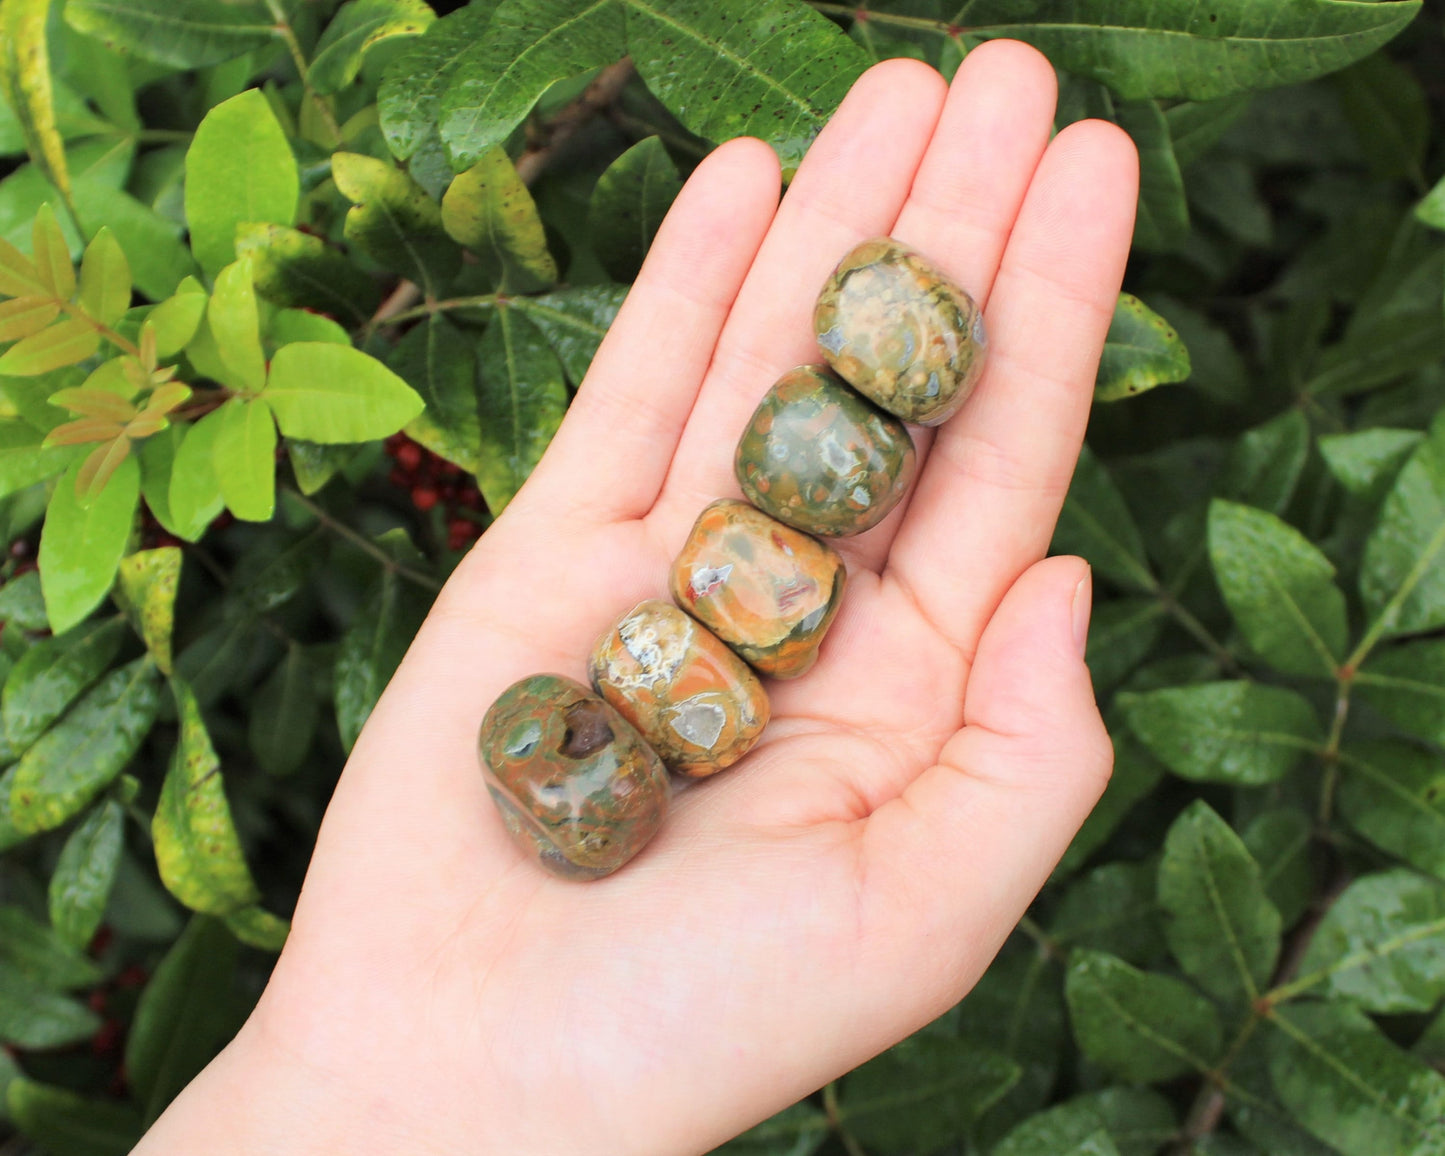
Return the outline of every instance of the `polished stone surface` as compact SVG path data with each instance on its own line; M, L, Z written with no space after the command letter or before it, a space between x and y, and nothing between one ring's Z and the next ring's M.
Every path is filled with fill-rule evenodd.
M485 714L477 746L486 784L511 836L546 869L567 879L593 879L609 874L631 859L659 829L667 812L671 786L663 763L628 722L588 688L566 677L543 674L523 679L506 690Z
M779 678L797 678L813 666L820 645L841 604L847 574L842 560L832 548L767 516L745 502L725 499L713 502L701 513L670 573L670 589L675 603L711 630L760 673Z
M825 366L802 366L789 371L765 395L738 444L734 470L745 497L765 513L802 531L821 536L847 536L863 532L880 522L904 496L916 470L916 454L905 425L861 396Z
M848 253L825 284L814 312L814 329L827 362L855 389L898 418L924 425L937 425L955 413L973 390L982 371L987 343L981 312L971 297L951 281L928 259L889 237L866 240Z
M760 737L770 717L769 698L754 672L705 627L671 604L650 599L628 612L598 641L589 659L589 673L596 691L641 733L671 771L690 777L706 777L740 760Z

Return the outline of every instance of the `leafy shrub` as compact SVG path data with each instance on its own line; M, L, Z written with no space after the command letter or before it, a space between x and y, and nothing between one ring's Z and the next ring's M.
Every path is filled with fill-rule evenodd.
M1157 3L882 0L869 9L809 0L493 0L443 15L421 0L67 0L0 1L0 310L0 676L0 1103L18 1132L59 1156L122 1152L241 1021L264 981L338 768L446 573L515 492L547 443L684 175L714 142L750 132L773 142L789 171L851 82L875 58L913 55L950 74L971 45L998 35L1033 42L1061 69L1060 122L1103 115L1134 136L1144 162L1136 252L1098 382L1098 407L1055 543L1090 558L1100 582L1089 660L1119 754L1114 782L1028 917L970 998L920 1034L727 1146L738 1153L1346 1153L1445 1153L1445 761L1445 238L1445 187L1427 188L1445 162L1445 21L1413 0Z

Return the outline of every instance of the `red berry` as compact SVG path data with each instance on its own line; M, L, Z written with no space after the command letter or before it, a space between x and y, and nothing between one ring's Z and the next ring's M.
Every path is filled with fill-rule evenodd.
M419 485L412 490L411 495L414 507L420 511L425 512L435 507L438 501L438 492L429 486Z
M421 447L412 441L398 447L394 455L397 462L402 468L414 471L421 465L423 458L423 451Z
M90 954L97 957L103 954L110 945L113 939L113 931L109 925L102 924L93 936L88 949Z

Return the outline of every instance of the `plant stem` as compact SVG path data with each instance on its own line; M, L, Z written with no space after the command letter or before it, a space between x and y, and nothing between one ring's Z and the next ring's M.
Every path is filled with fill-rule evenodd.
M875 11L858 6L809 0L810 6L822 14L851 17L857 20L877 21L882 24L931 31L955 40L960 38L966 29L942 20Z
M1064 953L1060 948L1058 942L1051 936L1030 916L1024 914L1019 921L1016 927L1030 938L1044 955L1056 959L1063 959Z
M1322 756L1325 767L1316 819L1320 829L1327 828L1331 818L1335 791L1338 779L1340 746L1350 707L1350 699L1353 683L1353 668L1347 665L1341 669L1337 677L1337 696L1331 727Z
M1234 657L1224 645L1218 641L1202 622L1168 592L1161 588L1158 594L1161 605L1217 662L1225 671L1238 671L1238 665Z
M140 359L140 350L135 344L122 336L114 330L90 317L78 304L56 298L55 302L68 316L87 322L105 340L116 346L129 356Z
M386 569L432 592L439 592L443 584L432 576L398 562L363 534L335 518L319 505L296 490L289 487L279 487L316 518L324 527L342 537L375 559Z
M838 1137L848 1156L867 1156L865 1151L854 1137L843 1126L837 1098L837 1081L832 1081L823 1088L824 1109L830 1126Z
M306 98L312 102L337 142L341 140L341 129L328 102L313 90L307 79L309 66L299 42L278 0L266 0L268 9L275 23L275 31L285 44L305 90Z
M496 304L503 295L495 293L481 295L460 297L441 300L433 300L382 319L380 324L392 325L425 318L439 312L444 312L455 309L488 307Z

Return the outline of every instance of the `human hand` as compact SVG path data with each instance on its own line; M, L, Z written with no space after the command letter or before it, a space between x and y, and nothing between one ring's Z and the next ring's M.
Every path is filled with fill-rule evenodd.
M238 1038L168 1111L137 1152L680 1153L706 1150L851 1068L940 1014L973 985L1057 861L1105 785L1112 756L1082 657L1091 586L1080 559L1043 559L1084 432L1093 379L1130 242L1137 176L1133 146L1119 129L1095 121L1072 125L1050 143L1056 79L1045 58L1018 43L991 42L969 54L951 88L917 62L887 61L863 76L815 144L779 208L777 160L759 141L734 140L707 157L678 199L548 454L527 485L454 574L356 745L327 814L288 944L258 1008ZM876 530L841 542L850 588L815 669L798 681L770 685L774 721L743 763L678 795L660 835L618 875L586 885L551 878L509 841L476 765L475 732L488 704L516 678L546 670L582 679L592 641L636 601L665 595L667 568L704 504L735 493L733 446L761 395L789 366L818 359L808 319L826 273L858 239L887 232L920 249L985 305L992 347L983 381L962 412L937 431L915 431L921 466L912 496Z

